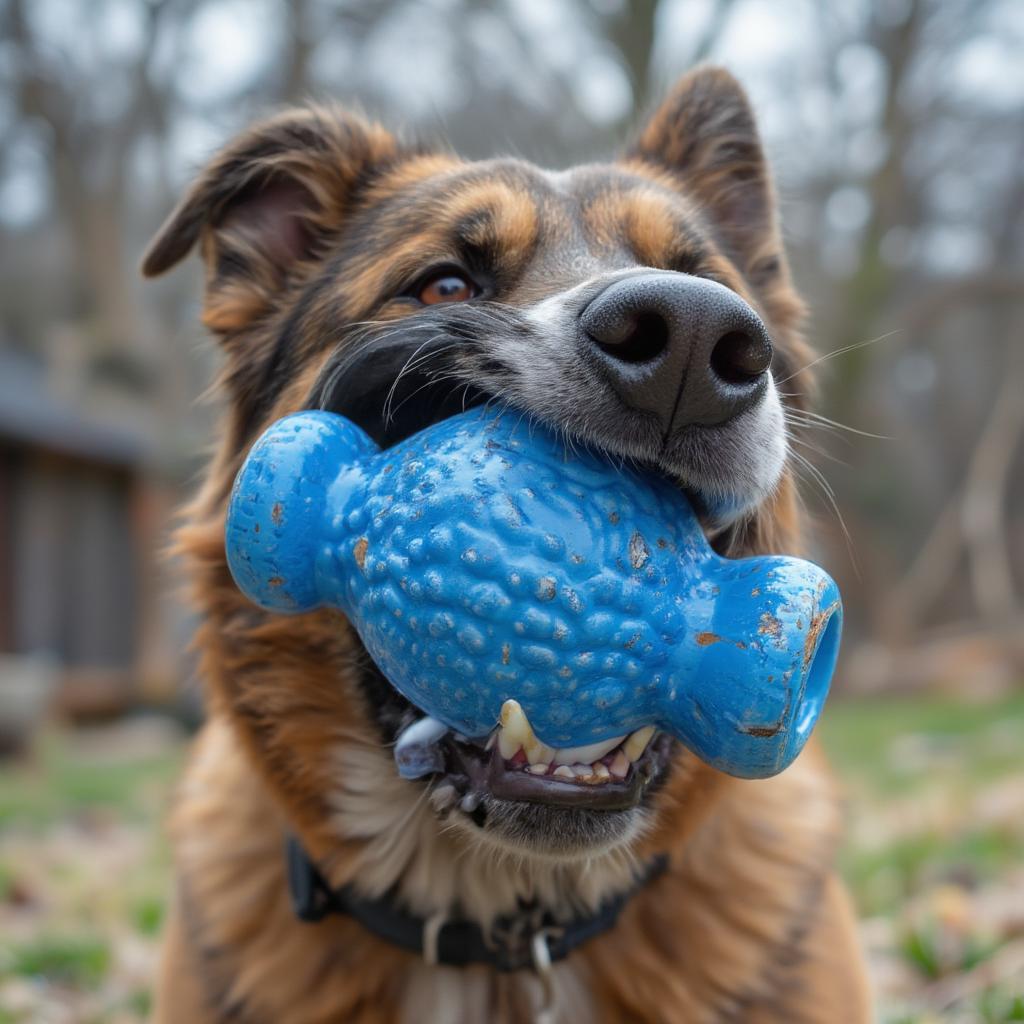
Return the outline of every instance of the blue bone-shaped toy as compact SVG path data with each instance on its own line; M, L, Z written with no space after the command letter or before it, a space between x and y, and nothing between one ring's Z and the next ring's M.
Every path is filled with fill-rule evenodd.
M342 610L389 681L419 708L467 737L484 737L495 725L506 698L519 700L539 740L555 748L588 745L652 724L674 735L706 762L735 776L766 777L783 770L800 752L821 712L838 653L842 614L838 587L824 571L807 561L778 556L728 560L713 554L685 497L669 481L619 468L589 451L569 451L553 433L510 412L497 415L475 410L440 422L381 453L363 431L336 413L295 413L270 427L253 448L236 479L227 521L227 559L238 586L256 603L275 612L304 612L325 604Z

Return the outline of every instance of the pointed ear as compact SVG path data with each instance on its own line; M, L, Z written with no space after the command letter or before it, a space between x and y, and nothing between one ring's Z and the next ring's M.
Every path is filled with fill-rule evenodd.
M681 79L652 117L627 155L673 175L688 194L698 201L719 244L754 287L767 283L782 267L784 257L776 221L775 196L753 113L743 88L725 69L701 66Z
M240 329L267 309L303 262L316 256L325 242L340 229L355 189L371 175L374 168L394 160L398 146L386 131L337 108L318 107L284 112L238 137L213 158L155 236L144 256L141 271L148 277L159 275L181 261L198 241L206 264L206 291L203 319L207 326L220 333Z

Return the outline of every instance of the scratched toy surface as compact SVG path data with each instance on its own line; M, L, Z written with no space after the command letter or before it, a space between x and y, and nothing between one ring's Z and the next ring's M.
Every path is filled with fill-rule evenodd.
M255 602L277 612L304 612L326 604L341 610L357 629L369 653L393 685L422 710L467 736L482 737L494 727L505 699L519 700L540 740L554 747L581 746L653 724L673 734L705 761L736 776L765 777L784 769L801 750L822 709L836 661L842 614L837 586L823 570L805 560L776 556L727 561L712 552L685 497L669 481L621 468L586 450L567 451L561 439L515 414L472 411L430 427L382 453L358 427L332 412L303 412L278 421L255 445L236 479L227 522L227 558L238 586Z

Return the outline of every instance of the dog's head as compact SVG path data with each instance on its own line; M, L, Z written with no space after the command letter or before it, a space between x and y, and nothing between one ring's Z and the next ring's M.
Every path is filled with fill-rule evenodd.
M248 605L231 584L223 553L223 513L232 477L249 445L269 422L299 408L318 407L345 413L385 446L474 403L504 402L616 457L652 466L676 479L702 510L713 542L728 554L794 547L796 522L788 471L784 407L806 391L806 351L795 330L802 308L790 285L770 179L748 103L736 81L720 70L700 70L684 78L620 160L553 173L511 158L470 164L442 151L404 145L380 128L336 109L287 112L243 135L214 159L157 236L144 262L146 274L160 274L200 242L207 270L204 321L222 342L228 415L210 473L181 538L193 561L206 620L200 640L216 706L229 714L294 826L314 853L329 856L340 840L373 837L382 806L431 794L430 829L536 858L582 859L638 842L639 834L672 827L681 805L695 804L714 774L665 741L645 754L650 786L634 788L636 804L602 806L597 789L554 782L551 801L460 789L454 777L407 783L397 777L386 748L419 713L384 681L343 619L329 612L277 620ZM458 768L477 755L462 748ZM606 766L614 751L593 752Z

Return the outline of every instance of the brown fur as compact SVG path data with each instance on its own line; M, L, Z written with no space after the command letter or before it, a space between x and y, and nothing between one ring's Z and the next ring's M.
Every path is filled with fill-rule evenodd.
M365 699L355 682L354 649L347 623L333 611L279 619L252 608L231 582L223 550L223 506L240 459L262 426L301 406L337 336L335 325L396 319L412 312L393 289L416 268L446 255L446 234L460 226L476 249L498 251L507 302L526 302L574 283L556 253L583 236L596 266L647 265L707 274L738 290L763 313L779 346L784 376L809 362L798 328L803 309L789 281L767 172L745 98L725 72L701 71L685 79L651 121L617 171L614 187L597 187L574 221L552 196L534 194L524 166L507 162L478 165L402 145L381 129L336 109L287 112L247 133L215 159L158 235L143 264L147 275L163 272L199 242L207 267L204 321L224 346L225 419L209 471L178 535L202 621L197 637L210 714L179 791L172 827L178 885L158 987L156 1018L162 1024L213 1022L388 1022L416 1018L413 1007L458 992L456 1020L528 1021L539 997L534 977L428 967L341 917L310 925L297 922L288 905L281 844L287 827L338 884L361 879L367 838L338 832L338 750L380 760ZM633 898L614 930L588 943L555 969L562 1020L861 1022L869 1015L852 913L831 868L840 825L833 785L813 744L788 772L764 782L737 782L681 754L665 787L653 799L650 827L634 853L670 855L669 871ZM789 477L733 542L738 551L794 550L799 543L799 513ZM801 372L791 390L806 393L810 385Z

